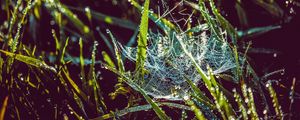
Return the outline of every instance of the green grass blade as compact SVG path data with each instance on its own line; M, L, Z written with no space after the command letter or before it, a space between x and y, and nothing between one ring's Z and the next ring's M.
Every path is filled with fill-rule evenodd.
M149 8L150 0L146 0L144 4L144 9L143 7L141 22L139 27L140 31L139 29L138 42L137 52L136 67L136 71L140 71L140 75L138 72L137 76L138 74L137 78L140 79L144 80L144 63L146 59L147 55L146 53L147 51L147 43L148 25L148 20Z
M96 77L95 66L96 54L98 42L96 41L95 40L93 47L91 58L92 58L92 64L90 65L89 78L88 76L89 84L90 82L94 93L94 100L95 98L97 112L101 114L104 114L103 109L105 109L106 111L107 108L104 102L104 99L100 91L101 91L100 87L96 79L97 79Z
M115 65L110 56L104 51L102 51L102 55L105 62L110 66L115 68Z
M235 101L237 102L239 109L239 111L241 111L242 116L244 120L248 120L248 116L246 107L244 105L244 100L243 102L241 95L235 90L237 89L233 89L234 97L235 97Z
M121 73L124 73L125 71L124 65L122 60L121 57L121 53L119 49L117 44L118 44L116 40L110 31L107 29L107 32L110 36L112 40L114 46L115 56L117 61L118 69Z
M61 52L59 56L60 63L64 64L65 63L64 58L65 52L69 42L69 38L66 39L66 40L63 48L61 48Z
M8 33L9 37L9 40L12 36L12 31L15 24L18 12L19 12L18 9L20 6L22 2L22 0L18 0L15 7L14 8L10 22Z
M0 52L1 52L10 57L17 59L19 61L26 63L26 64L34 66L38 68L43 68L51 71L56 73L56 69L52 67L47 65L46 63L41 60L27 56L21 55L22 54L17 54L9 52L2 50L0 50Z
M60 47L60 43L58 38L57 37L56 33L54 29L52 29L52 35L55 41L56 54L58 54Z
M272 98L273 106L274 107L277 119L283 120L283 113L277 97L277 95L273 87L272 86L271 82L269 80L266 85L266 89L267 88L271 98Z
M197 107L194 103L193 101L188 98L187 97L185 101L186 103L187 104L188 104L194 113L197 119L200 120L206 120L205 116L204 115L200 109L198 108Z
M84 84L85 84L86 80L85 82L86 77L85 79L84 63L83 50L83 42L81 37L79 40L80 54L79 58L80 62L80 76L83 78L81 79Z
M6 109L8 101L8 96L6 96L2 105L0 113L0 120L4 120L5 114Z

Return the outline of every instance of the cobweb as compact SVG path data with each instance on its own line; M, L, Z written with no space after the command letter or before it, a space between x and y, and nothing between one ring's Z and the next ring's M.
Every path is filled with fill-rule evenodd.
M216 74L223 72L235 67L235 63L233 55L231 50L227 42L223 40L218 40L216 36L212 35L208 36L207 28L200 34L191 36L184 32L171 35L163 35L159 33L154 33L150 31L148 38L147 57L145 63L145 69L148 71L144 77L144 82L142 79L135 81L147 94L152 96L155 98L162 98L172 100L179 100L189 91L190 87L186 81L186 77L192 81L197 85L201 79L201 77L193 65L192 61L190 59L182 49L178 40L179 38L183 43L188 52L192 54L196 61L205 72L207 72L207 66L209 66L213 71ZM124 46L119 43L120 48L125 57L134 62L136 61L137 48Z

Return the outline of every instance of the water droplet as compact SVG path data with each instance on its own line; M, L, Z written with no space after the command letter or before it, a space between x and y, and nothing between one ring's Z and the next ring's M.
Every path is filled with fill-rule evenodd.
M85 12L90 12L90 8L88 7L86 7L85 10Z
M295 12L293 8L290 8L290 12L289 10L290 14L295 14Z
M284 69L279 73L282 75L286 74L285 73L285 70Z
M266 85L267 89L270 85L268 82Z
M267 110L265 109L263 112L263 114L267 114Z
M55 25L55 21L53 20L51 20L50 23L50 25Z
M186 95L182 98L185 100L189 100L189 96Z
M235 88L231 91L236 92L236 88Z
M247 97L245 100L245 103L248 103L249 101L249 99Z
M109 29L106 29L107 34L110 34L111 33Z
M47 98L47 102L51 102L51 98Z

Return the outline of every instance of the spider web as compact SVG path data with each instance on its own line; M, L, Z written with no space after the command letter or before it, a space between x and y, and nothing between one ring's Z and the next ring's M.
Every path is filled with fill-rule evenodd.
M227 42L224 38L226 38L226 32L222 33L223 38L220 38L210 32L207 24L200 24L198 20L199 30L192 35L188 35L188 31L180 30L181 31L173 34L162 34L159 32L154 33L151 30L148 35L147 57L146 58L145 65L146 73L144 77L144 80L140 79L133 81L138 85L149 95L150 95L157 99L163 98L170 100L181 100L188 92L191 86L186 82L186 78L190 80L197 85L201 82L201 77L194 66L192 61L188 55L183 51L182 47L186 49L189 54L191 54L203 71L207 72L208 65L212 69L214 74L216 74L228 71L235 67L235 61L232 50ZM160 5L156 11L158 14L158 20L163 18L167 19L173 23L179 28L184 28L189 21L191 23L195 12L185 9L185 8L182 0L174 4L174 7L169 7L166 0L160 0L158 4ZM118 49L121 49L123 55L132 62L136 62L137 47L124 46L118 42L117 45ZM183 44L183 46L179 43L179 39Z
M145 63L145 68L147 71L144 81L139 80L135 81L139 86L145 90L147 94L152 96L155 98L163 98L171 100L179 100L189 91L190 87L186 81L185 76L196 84L198 84L201 79L201 77L193 65L192 61L190 59L183 50L179 44L178 39L180 39L183 43L188 52L192 54L196 61L205 72L207 72L207 65L213 70L213 73L217 74L228 70L235 67L235 63L233 55L231 50L227 42L222 40L219 40L213 35L208 36L207 31L208 31L206 26L201 34L191 36L184 32L175 34L172 36L165 36L159 33L154 33L150 31L148 38L149 45L147 48L147 57ZM137 48L124 46L118 43L118 45L125 57L131 61L136 62L136 58Z

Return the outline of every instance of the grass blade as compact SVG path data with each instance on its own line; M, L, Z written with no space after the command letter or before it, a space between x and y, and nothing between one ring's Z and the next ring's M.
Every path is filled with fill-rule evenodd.
M139 68L140 70L141 76L138 76L138 78L142 78L143 81L144 71L144 63L147 56L146 54L147 50L147 43L148 25L148 21L149 7L150 1L148 0L146 0L144 4L144 8L142 12L142 16L140 25L139 27L140 29L138 37L138 41L137 54L136 66L136 70L137 72Z
M266 85L267 90L268 89L271 99L272 97L273 107L274 107L277 118L278 119L283 120L283 113L281 109L281 107L278 101L277 95L273 87L272 86L271 82L269 80Z
M27 56L21 55L22 54L17 54L2 50L0 50L0 52L1 52L10 57L17 59L19 61L26 63L26 64L34 66L38 68L43 68L51 71L56 73L56 69L48 65L43 61L42 60L38 60L38 59Z
M85 85L86 83L86 79L85 81L86 78L85 77L84 64L83 49L83 47L82 38L79 39L80 53L80 58L79 56L80 64L80 74L82 78L82 81Z
M4 120L5 114L6 109L8 101L8 96L6 96L2 105L2 107L0 113L0 120Z

